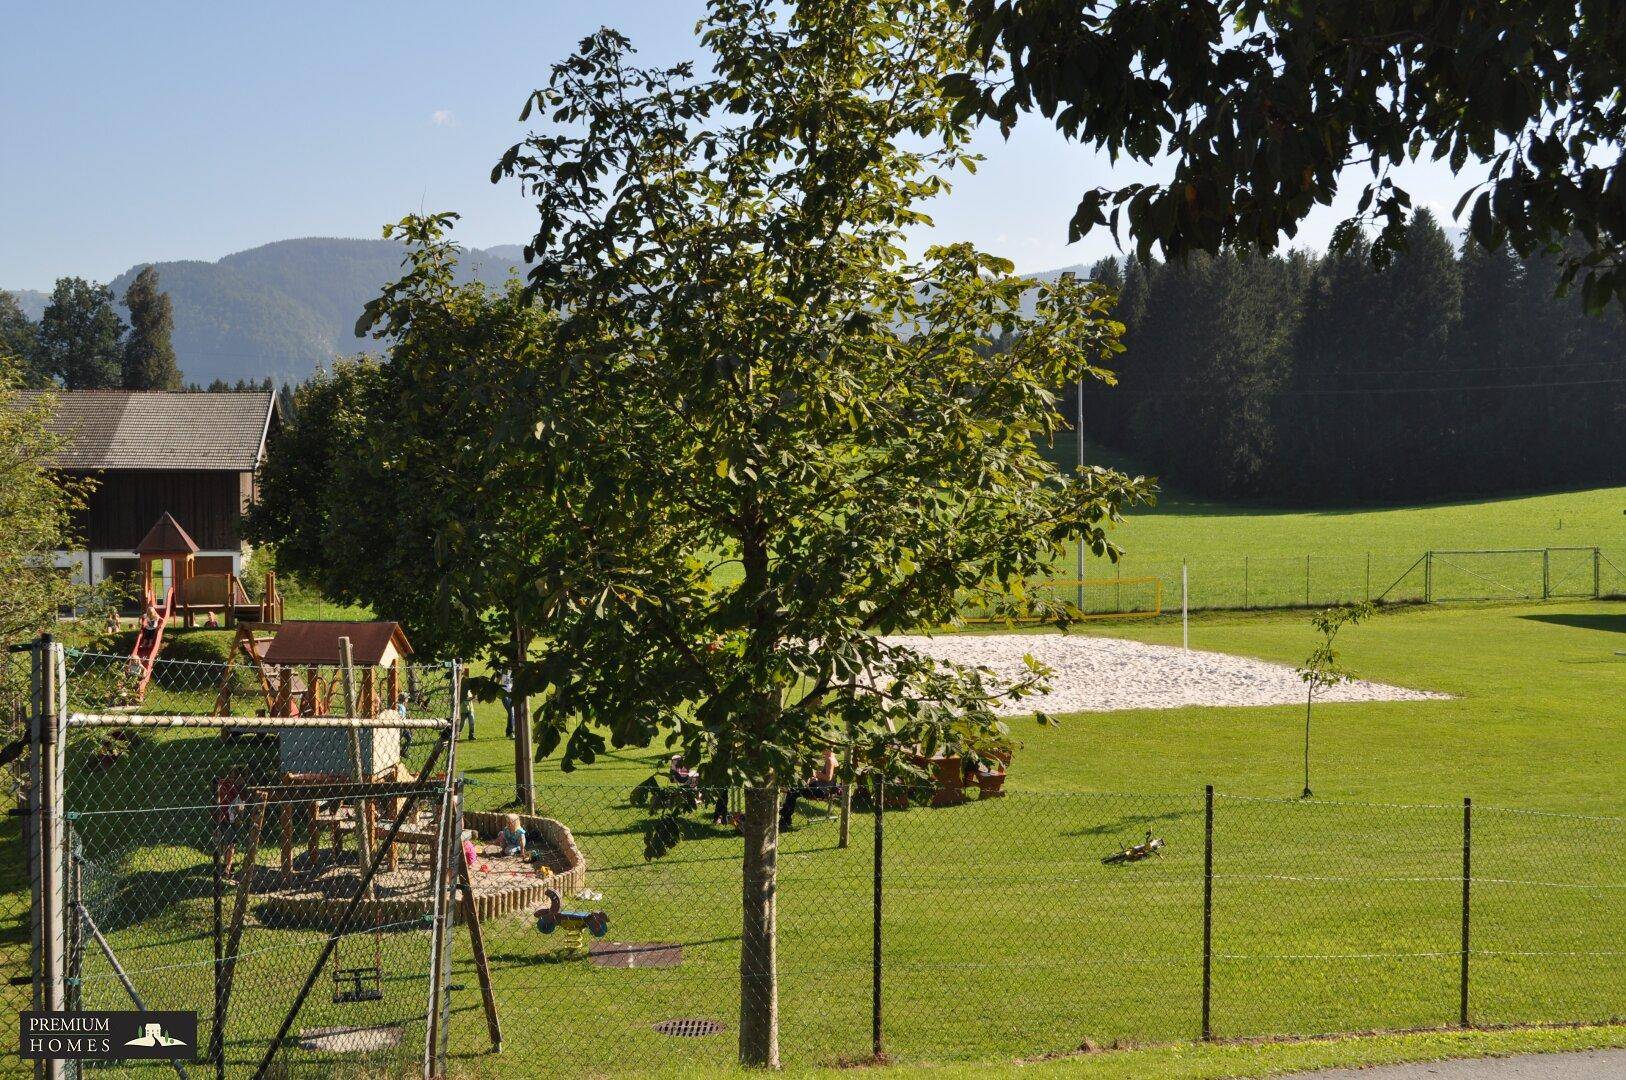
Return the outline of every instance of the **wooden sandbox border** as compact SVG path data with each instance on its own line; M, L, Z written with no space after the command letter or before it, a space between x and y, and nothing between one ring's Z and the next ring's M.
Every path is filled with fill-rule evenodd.
M567 865L546 875L537 875L523 884L497 893L475 896L476 913L482 921L544 904L546 891L553 888L563 896L571 896L586 887L587 863L569 828L557 820L534 815L518 815L528 837L539 836L563 856ZM348 898L309 897L297 898L268 895L261 901L261 923L276 926L307 926L330 927L336 924L349 902ZM356 927L397 926L427 917L432 911L431 897L383 897L360 902L350 924ZM484 840L494 839L504 826L506 814L498 812L468 811L463 814L464 826ZM462 922L461 904L453 907L454 921Z

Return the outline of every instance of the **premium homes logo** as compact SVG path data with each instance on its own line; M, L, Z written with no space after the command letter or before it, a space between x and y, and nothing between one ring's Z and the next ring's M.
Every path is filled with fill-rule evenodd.
M19 1052L23 1059L119 1060L124 1059L192 1059L197 1039L197 1016L195 1012L123 1011L77 1012L21 1012Z

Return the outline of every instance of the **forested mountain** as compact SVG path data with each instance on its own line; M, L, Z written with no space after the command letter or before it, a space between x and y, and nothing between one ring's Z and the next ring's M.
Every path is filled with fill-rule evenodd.
M21 311L31 320L37 322L41 317L50 298L48 293L30 289L9 290L16 300Z
M1134 455L1160 476L1204 494L1310 505L1402 500L1558 487L1626 483L1626 323L1618 309L1587 317L1577 297L1557 298L1557 260L1456 245L1425 211L1409 225L1409 249L1379 273L1361 248L1341 256L1195 257L1185 265L1101 263L1091 272L1121 288L1117 314L1127 325L1117 387L1085 387L1085 430L1091 439Z
M378 343L355 338L352 330L364 303L376 296L381 286L399 276L402 251L398 243L381 240L305 238L277 242L227 256L215 262L181 261L155 263L163 289L172 299L174 315L173 344L185 381L206 385L218 379L233 383L241 379L297 383L336 355L377 349ZM470 249L459 261L461 276L499 283L520 262L521 248L508 244L488 251ZM48 297L30 290L16 290L21 309L37 321ZM137 265L109 283L120 298L141 267Z

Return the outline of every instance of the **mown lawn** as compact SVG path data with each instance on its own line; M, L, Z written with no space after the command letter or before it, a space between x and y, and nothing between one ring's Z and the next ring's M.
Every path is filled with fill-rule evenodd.
M1235 608L1315 605L1387 596L1396 601L1422 598L1425 572L1414 564L1426 550L1602 548L1597 585L1604 596L1626 592L1626 487L1585 490L1392 507L1285 509L1195 498L1175 490L1163 493L1156 506L1137 508L1112 536L1127 554L1119 565L1087 559L1086 577L1092 580L1153 576L1162 581L1164 610L1179 610L1181 562L1187 563L1192 608ZM1435 566L1434 595L1511 600L1542 597L1542 558L1532 555L1447 559ZM1551 555L1548 578L1549 596L1592 595L1593 565L1587 551ZM1149 589L1097 590L1091 601L1100 610L1120 603L1133 609L1149 606ZM1070 555L1061 576L1075 574Z
M1220 1037L1445 1026L1457 1019L1463 795L1475 797L1472 1014L1481 1023L1606 1019L1623 1014L1621 942L1626 932L1626 796L1619 784L1626 758L1615 709L1626 668L1626 611L1609 602L1395 610L1349 632L1344 657L1362 676L1454 694L1452 700L1317 707L1312 803L1296 802L1303 717L1299 708L1191 709L1069 716L1054 730L1024 723L1007 799L887 814L884 943L886 1048L900 1063L992 1063L1100 1045L1189 1041L1200 1027L1203 784L1216 785L1213 1028ZM664 860L645 862L639 813L625 799L661 755L618 753L573 774L539 768L543 811L569 824L589 858L589 884L611 919L610 940L682 944L683 964L664 970L613 970L558 956L556 941L519 916L486 925L507 1042L501 1056L488 1050L465 936L459 931L452 1045L457 1069L479 1075L722 1068L732 1057L737 956L738 836L695 815L686 840ZM782 1026L786 1061L813 1067L868 1053L873 818L856 815L849 848L837 848L837 825L817 803L804 809L783 847L781 909ZM209 862L195 824L167 831L137 824L141 815L105 816L94 828L147 831L118 876L160 903L132 908L109 936L152 1006L209 1010ZM250 928L228 1040L239 1067L263 1044L315 955L315 935ZM334 1006L325 976L299 1026L396 1021L421 1040L427 936L413 929L385 935L386 1001ZM210 735L164 739L143 751L185 765L126 775L134 760L111 765L99 783L150 806L192 803L221 751ZM1192 624L1193 645L1293 662L1312 646L1303 613L1205 615ZM460 751L471 806L497 807L512 798L511 749L492 704ZM1165 857L1128 867L1103 867L1101 857L1150 828L1168 842ZM672 1039L650 1029L670 1018L717 1018L730 1030L705 1039ZM87 999L111 1007L119 992L98 957L87 962ZM1110 633L1177 643L1178 624L1115 624ZM1100 1075L1172 1075L1163 1056ZM369 960L370 936L346 944L346 963ZM285 1063L319 1070L331 1062L294 1050Z

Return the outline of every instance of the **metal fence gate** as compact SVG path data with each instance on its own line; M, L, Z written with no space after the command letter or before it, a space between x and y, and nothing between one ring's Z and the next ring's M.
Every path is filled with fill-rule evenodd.
M159 661L150 683L131 701L128 658L77 652L45 638L27 648L30 698L24 814L31 909L32 1009L63 1011L140 1010L196 1013L197 1045L173 1069L182 1076L326 1075L369 1071L439 1075L445 1050L449 945L461 860L461 786L456 779L457 664L403 666L390 673L313 666L271 677L322 707L256 708L254 693L240 695L237 714L204 703L229 699L219 688L238 676L228 665ZM358 707L374 677L405 681L389 707ZM40 1076L78 1076L74 1062L40 1062Z

